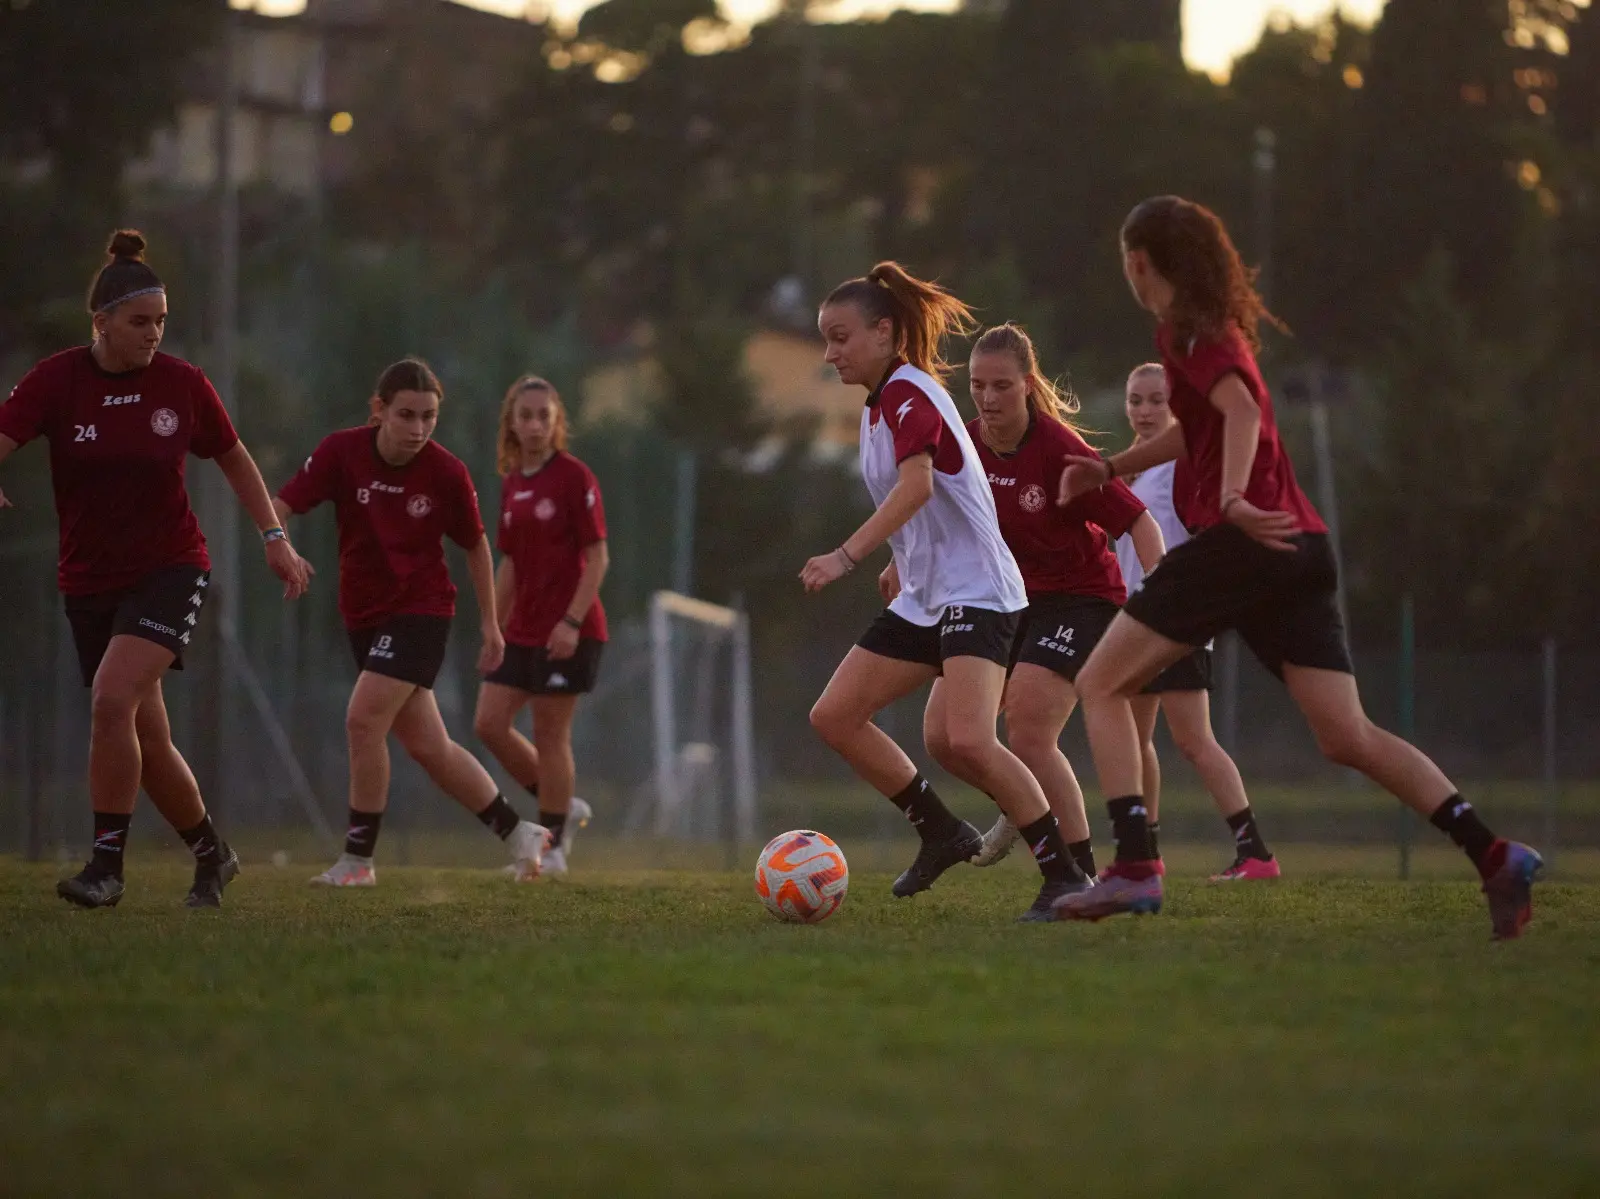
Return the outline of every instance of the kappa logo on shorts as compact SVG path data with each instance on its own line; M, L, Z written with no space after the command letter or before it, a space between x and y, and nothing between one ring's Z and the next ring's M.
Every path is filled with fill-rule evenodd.
M547 680L548 686L555 688L565 688L569 686L569 681L563 674L557 673L552 673Z
M427 516L433 510L433 501L427 495L418 494L411 497L407 504L407 511L410 516L420 519Z
M179 418L175 412L168 408L159 408L152 414L151 421L152 430L158 435L164 437L170 437L178 431L180 423Z
M1019 493L1018 500L1019 505L1026 513L1035 514L1043 510L1046 505L1046 494L1043 488L1037 484L1030 484Z
M147 618L140 618L139 626L169 637L178 637L179 633L176 629Z
M1075 632L1073 627L1059 626L1055 633L1038 639L1038 646L1069 657L1075 656L1076 651L1072 644Z

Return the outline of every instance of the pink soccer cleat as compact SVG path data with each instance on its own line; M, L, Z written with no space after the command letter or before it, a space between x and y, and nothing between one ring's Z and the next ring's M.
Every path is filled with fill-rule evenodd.
M1277 858L1238 857L1232 865L1217 874L1210 876L1209 881L1215 883L1245 881L1257 881L1274 880L1281 877L1281 870Z
M1063 896L1054 905L1057 920L1082 920L1095 921L1120 913L1155 914L1161 910L1164 895L1162 876L1156 869L1159 859L1143 862L1114 863L1103 871L1099 883L1095 886Z
M1537 852L1527 845L1499 839L1493 845L1481 871L1483 879L1482 888L1489 906L1494 940L1517 938L1531 919L1531 887L1543 867L1543 860Z

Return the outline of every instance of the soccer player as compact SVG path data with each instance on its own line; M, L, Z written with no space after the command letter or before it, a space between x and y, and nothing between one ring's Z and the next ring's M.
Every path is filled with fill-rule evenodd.
M214 459L262 535L266 560L292 599L305 592L309 571L281 529L261 475L205 374L187 362L159 352L168 311L165 287L144 259L145 239L133 229L114 233L87 295L94 336L90 345L61 352L35 365L0 408L0 461L37 436L48 439L53 487L60 528L58 578L85 685L92 688L88 788L94 823L93 856L79 874L58 884L59 896L84 908L114 907L124 894L124 853L131 816L141 787L191 850L197 862L188 907L219 907L224 887L240 871L238 858L212 825L192 772L172 741L161 681L168 668L180 669L207 594L210 558L185 487L186 456Z
M1053 901L1091 884L1067 851L1058 822L1032 773L997 738L996 725L1012 643L1027 599L1023 581L1000 533L995 507L977 452L940 378L949 370L939 351L944 336L972 328L971 312L955 296L887 261L833 289L818 313L826 360L845 382L868 390L860 431L860 465L877 511L835 550L809 560L800 574L807 591L815 592L845 575L888 540L894 556L878 580L888 606L843 660L810 714L814 729L863 778L904 812L922 839L918 856L893 884L894 895L905 898L928 888L947 869L978 854L983 842L977 829L952 814L901 748L871 722L878 710L942 676L943 713L933 731L949 766L993 797L1026 838L1043 877L1040 893L1023 920L1049 920Z
M1124 583L1108 539L1126 534L1151 567L1163 553L1159 528L1133 493L1121 483L1097 490L1062 509L1052 502L1067 458L1094 453L1071 424L1077 397L1062 394L1039 367L1033 342L1021 327L1009 323L988 330L976 341L969 362L970 391L979 416L967 425L993 495L1002 534L1017 563L1026 586L1028 605L1011 652L1014 665L1004 693L1007 743L1040 783L1072 854L1087 876L1096 873L1082 792L1058 741L1077 701L1073 680L1125 599ZM976 865L990 866L1004 857L1016 835L1016 826L1003 816L986 835ZM942 762L943 683L935 681L927 735L930 751Z
M1140 202L1120 231L1124 271L1137 302L1154 316L1175 421L1165 432L1108 458L1075 460L1062 474L1060 503L1108 482L1177 459L1188 480L1177 487L1178 514L1195 536L1173 550L1130 599L1078 677L1079 694L1098 699L1130 698L1164 670L1230 627L1284 684L1329 760L1362 772L1422 815L1463 849L1481 876L1495 938L1517 937L1531 916L1531 888L1543 862L1532 848L1496 837L1433 762L1409 743L1375 726L1362 709L1336 599L1337 565L1324 524L1296 483L1256 361L1258 323L1272 320L1220 219L1201 205L1169 195ZM1117 858L1107 879L1086 894L1067 896L1059 909L1064 918L1095 919L1118 912L1146 910L1160 898L1161 878L1153 873L1142 799L1139 741L1131 709L1105 705L1098 721L1086 702L1091 747L1117 837Z
M565 874L574 827L582 828L593 814L587 802L573 796L575 771L570 732L579 695L592 691L607 636L606 617L598 594L609 564L603 501L597 480L586 465L567 451L568 427L565 409L557 391L543 378L524 376L510 386L502 405L497 443L497 468L503 477L497 543L502 555L496 578L497 606L507 642L504 659L481 685L475 718L475 732L500 763L539 803L539 822L552 836L542 864L545 873ZM534 742L530 743L515 726L515 717L532 703Z
M468 570L478 603L483 640L477 666L486 673L501 665L505 645L496 615L494 568L471 477L462 462L432 440L444 391L429 366L410 357L385 368L376 384L369 423L329 434L273 501L282 520L328 502L335 504L340 546L340 606L359 673L348 705L346 727L350 759L349 824L343 855L312 883L331 886L374 886L374 851L388 799L390 772L387 739L390 731L433 781L508 844L519 881L537 877L548 834L543 827L520 819L481 764L449 736L431 689L444 659L456 593L441 544L445 535L467 550Z
M1156 839L1159 821L1160 764L1152 738L1158 711L1164 711L1175 745L1196 770L1233 835L1237 852L1233 864L1210 878L1214 882L1266 880L1280 878L1281 868L1264 840L1246 794L1237 766L1215 737L1210 720L1211 648L1203 645L1164 671L1131 702L1141 741L1144 804L1148 810L1152 854L1160 860ZM1162 434L1176 419L1171 412L1165 371L1160 363L1146 363L1133 370L1125 386L1125 410L1138 445ZM1173 495L1176 461L1168 461L1126 479L1159 526L1168 550L1189 540L1189 533L1177 515ZM1146 573L1131 540L1122 537L1115 547L1129 591L1139 588Z

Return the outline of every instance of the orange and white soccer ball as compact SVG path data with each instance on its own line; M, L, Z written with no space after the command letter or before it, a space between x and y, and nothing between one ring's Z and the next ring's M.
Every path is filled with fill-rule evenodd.
M848 887L848 867L843 852L831 838L811 830L796 830L775 837L762 850L755 869L755 890L767 908L779 919L788 922L818 923L842 906Z

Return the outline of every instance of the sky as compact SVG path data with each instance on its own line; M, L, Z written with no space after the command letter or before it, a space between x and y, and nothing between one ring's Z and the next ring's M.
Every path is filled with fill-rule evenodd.
M1275 11L1287 13L1303 22L1323 15L1335 6L1333 0L1184 0L1185 55L1191 66L1219 77L1225 76L1234 57L1251 48L1269 15ZM595 0L462 0L475 7L512 14L547 13L563 20L573 20ZM897 8L949 11L958 6L955 0L835 0L831 10L840 19L882 14ZM776 6L774 0L721 0L724 12L732 19L748 25L769 16ZM1342 0L1339 6L1352 18L1367 24L1375 20L1385 0ZM305 0L232 0L237 7L255 7L274 14L300 10Z

